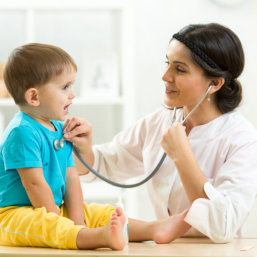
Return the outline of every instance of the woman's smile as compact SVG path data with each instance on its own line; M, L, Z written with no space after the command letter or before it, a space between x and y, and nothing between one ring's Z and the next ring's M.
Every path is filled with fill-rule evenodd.
M165 89L165 93L169 95L176 93L177 91L174 90L167 87Z

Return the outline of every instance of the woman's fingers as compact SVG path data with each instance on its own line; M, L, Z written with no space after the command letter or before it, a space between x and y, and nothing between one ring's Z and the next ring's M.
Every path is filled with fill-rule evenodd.
M76 127L81 125L82 124L86 123L86 120L76 117L74 117L72 118L67 120L64 125L63 128L64 133L70 132Z
M64 132L66 128L70 121L70 118L69 118L67 119L66 119L62 129L63 129Z
M74 117L69 120L70 121L65 122L64 127L64 138L69 141L70 141L78 146L84 146L92 143L92 127L90 123L89 123L84 119L76 117Z
M70 131L69 132L65 132L64 137L66 139L71 139L75 137L80 137L88 135L91 131L83 126L80 125L75 127Z

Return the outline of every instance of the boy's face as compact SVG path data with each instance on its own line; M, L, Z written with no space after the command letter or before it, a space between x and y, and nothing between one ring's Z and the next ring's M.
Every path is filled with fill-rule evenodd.
M42 118L47 119L61 120L61 121L65 120L65 116L69 114L69 107L72 103L72 100L75 96L74 92L72 87L75 80L76 72L73 67L70 67L61 74L54 78L46 84L39 87L38 90L40 104L38 107L40 111Z

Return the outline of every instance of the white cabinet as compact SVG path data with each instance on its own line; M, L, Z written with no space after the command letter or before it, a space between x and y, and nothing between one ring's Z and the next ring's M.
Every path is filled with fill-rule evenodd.
M134 119L133 70L132 66L133 50L133 21L130 1L124 0L113 1L109 0L61 0L46 0L42 1L28 0L9 0L0 2L0 31L1 37L0 62L5 62L11 50L20 45L32 42L46 43L56 45L67 51L74 59L78 66L77 78L74 87L76 97L71 108L71 116L75 115L86 118L93 126L93 143L103 143L109 140L125 126L131 123ZM18 109L12 99L0 99L0 134ZM97 201L107 195L98 183L87 187L92 191L86 193L86 199ZM108 190L104 184L105 189L109 191L106 201L112 202L122 190L109 186Z
M10 0L0 2L0 30L1 36L0 61L4 63L12 49L20 45L30 42L38 42L56 45L67 51L75 60L78 66L78 71L74 89L76 94L76 98L71 108L71 115L81 116L87 119L94 126L94 143L101 143L109 140L126 125L130 124L134 117L133 75L132 62L133 55L132 22L132 15L130 1L124 0L113 1L109 0L67 0L63 1L55 0L36 1L32 0ZM8 123L13 114L17 109L11 100L0 99L0 108L4 121L3 128Z

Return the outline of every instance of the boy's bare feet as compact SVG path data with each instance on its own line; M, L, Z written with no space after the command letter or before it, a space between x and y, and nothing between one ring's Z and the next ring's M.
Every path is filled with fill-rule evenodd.
M186 211L180 214L174 215L168 218L169 219L162 220L157 223L155 231L153 236L153 240L157 243L162 244L169 243L174 240L184 235L191 227L189 224L184 221L184 219L188 211L187 209Z
M125 224L126 219L124 214L121 208L117 207L113 213L108 224L108 225L102 227L94 228L84 228L79 231L76 242L78 249L94 249L104 247L108 247L114 250L121 250L124 248L126 241L125 236L123 233L123 228Z
M116 250L122 250L124 247L126 243L126 241L125 236L123 232L123 228L125 224L126 219L122 209L119 207L117 207L113 213L110 220L109 224L107 226L107 239L108 245L111 249Z

